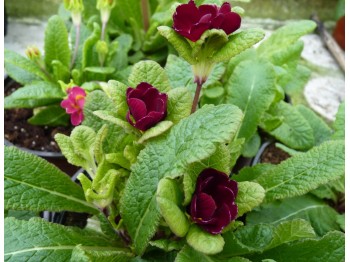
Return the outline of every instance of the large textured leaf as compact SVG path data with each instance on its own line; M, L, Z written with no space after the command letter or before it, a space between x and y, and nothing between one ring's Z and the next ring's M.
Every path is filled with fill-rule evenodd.
M45 74L39 67L39 66L32 61L21 56L13 51L5 49L4 54L4 62L6 73L19 83L23 85L28 84L34 81L47 80L49 79Z
M219 49L219 51L215 53L211 59L216 63L225 61L251 47L255 44L257 43L264 38L264 32L260 29L248 29L232 35L230 36L228 41L223 47Z
M300 219L284 222L278 225L264 224L256 224L258 225L240 227L235 232L228 232L224 234L225 244L224 251L220 254L224 257L228 257L264 251L286 243L305 238L312 238L316 237L315 233L309 222Z
M4 170L5 186L5 209L43 211L47 210L52 211L61 211L66 210L78 212L98 213L98 210L93 206L85 201L84 194L82 188L70 180L68 176L63 173L57 168L43 159L20 150L14 147L5 147L5 166Z
M327 140L330 138L332 131L328 125L318 116L310 109L305 106L301 105L297 105L296 108L301 115L305 118L311 127L313 131L314 141L314 145L318 145Z
M53 104L61 101L65 95L59 86L48 82L41 81L39 82L34 82L23 87L17 90L9 96L6 97L4 101L4 108L31 108Z
M271 169L263 175L257 178L257 182L265 188L267 201L292 197L304 194L316 188L321 185L340 178L345 173L345 149L344 142L340 141L328 141L317 147L315 147L306 153L301 154L297 154Z
M68 33L64 22L61 17L55 15L49 19L47 27L45 31L45 63L47 68L52 72L52 61L57 60L61 62L61 64L67 68L69 68L70 62L70 52L68 40Z
M183 175L186 169L190 164L207 158L216 151L216 143L226 143L230 141L236 132L241 119L241 113L238 108L230 105L222 105L217 107L207 106L202 108L187 118L180 121L177 125L173 126L170 132L162 139L151 141L144 150L139 153L138 160L132 167L132 172L125 189L124 194L121 200L121 211L123 219L135 247L135 251L139 254L143 253L149 240L155 232L159 219L159 211L156 204L155 197L158 183L164 176L173 177L177 177Z
M94 247L78 245L73 249L71 259L70 261L91 262L129 262L134 255L130 252L124 249L112 247L104 247L102 248L98 246Z
M136 86L142 82L146 82L157 88L160 92L165 92L170 91L170 84L167 76L163 68L157 63L153 61L142 61L135 64L129 77L129 83L132 87L136 88Z
M335 122L333 123L333 127L335 131L332 136L332 139L345 139L345 102L344 102L339 105L339 106Z
M275 53L279 52L290 45L294 43L302 36L313 31L316 27L316 23L310 20L302 20L300 21L294 22L282 27L277 30L266 40L257 48L258 53L262 56L272 57Z
M274 261L293 262L318 262L322 261L333 262L345 261L345 237L344 233L338 231L334 231L329 233L322 238L318 239L307 239L290 243L285 244L258 255L248 256L248 258L255 262L259 262L265 259L273 259Z
M278 127L271 131L265 130L267 131L278 140L290 147L294 149L305 150L310 149L315 143L314 133L312 127L299 111L291 105L282 101L270 110L270 114L276 117L281 117L283 120L282 124L278 126Z
M339 227L336 222L337 212L332 208L322 201L310 195L304 195L306 196L301 196L265 204L248 214L246 219L247 225L253 225L261 223L270 223L276 225L282 222L299 218L304 219L309 221L315 230L316 233L321 236L332 230L339 230Z
M242 124L239 131L238 137L244 137L248 141L256 132L259 121L263 114L270 106L275 96L275 77L273 68L271 64L264 60L250 60L241 63L237 66L225 86L227 93L226 103L233 104L239 107L243 112L244 116Z
M76 228L54 224L38 218L29 220L30 221L17 220L13 218L7 218L5 221L5 261L11 261L15 262L20 261L70 261L72 253L75 247L79 245L80 249L97 250L103 251L105 249L123 252L130 255L130 253L127 249L117 248L119 244L104 236L93 231L83 230Z

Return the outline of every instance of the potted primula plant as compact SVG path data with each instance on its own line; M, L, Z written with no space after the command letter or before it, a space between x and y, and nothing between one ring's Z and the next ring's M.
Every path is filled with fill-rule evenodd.
M169 55L165 69L153 61L140 61L134 65L126 83L113 80L100 84L101 88L84 95L80 89L71 90L72 97L67 108L73 103L82 109L82 124L74 128L70 136L57 134L55 139L69 162L84 169L77 177L80 185L73 182L63 173L42 159L12 147L5 147L5 254L5 261L37 260L68 261L304 261L344 261L344 215L338 213L323 200L342 191L344 175L344 111L342 105L331 129L318 116L305 106L293 106L283 101L285 91L292 91L293 75L307 69L298 67L302 44L298 41L299 37L313 30L313 22L304 21L283 27L257 48L252 47L264 37L263 31L255 29L240 30L241 16L232 10L229 2L219 5L206 4L198 6L192 0L185 4L178 5L174 13L172 27L161 26L157 29L177 50L180 56ZM237 173L231 171L240 156L254 156L258 151L263 133L275 138L291 156L279 164L260 164L243 168ZM88 214L87 225L83 229L51 223L37 216L28 220L11 214L9 210L50 211L68 211Z

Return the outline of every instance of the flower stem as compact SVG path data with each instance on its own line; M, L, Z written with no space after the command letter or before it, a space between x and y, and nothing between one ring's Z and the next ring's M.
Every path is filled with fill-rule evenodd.
M144 30L146 33L149 27L149 9L148 0L141 0L141 8L143 19Z
M102 22L102 26L101 37L102 42L105 38L105 34L107 23L108 22Z
M198 81L197 84L197 86L193 102L191 112L191 114L195 112L199 101L200 92L203 84L201 81Z
M76 31L75 40L75 44L73 56L71 62L70 69L72 69L74 65L77 55L79 46L80 36L80 25L76 25Z

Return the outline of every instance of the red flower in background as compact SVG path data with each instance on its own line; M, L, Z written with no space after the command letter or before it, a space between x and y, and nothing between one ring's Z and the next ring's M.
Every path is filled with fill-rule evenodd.
M211 29L220 29L224 30L227 35L231 34L239 28L241 24L241 17L236 13L231 11L231 7L230 3L225 2L220 8L215 5L209 5L205 4L198 7L195 4L193 0L190 0L187 4L183 4L178 6L173 16L173 20L174 22L173 27L176 32L194 42L196 42L206 30Z
M126 117L129 123L138 129L144 131L154 126L159 122L165 118L167 114L167 95L164 93L160 93L156 88L149 84L145 82L141 82L135 89L130 87L127 90L127 103L129 107L129 110Z
M212 234L219 234L230 222L236 218L238 212L238 208L235 202L238 190L238 186L236 181L230 179L226 174L211 168L209 168L202 171L197 180L196 189L191 202L190 209L190 214L193 221L203 229Z
M84 119L83 110L85 102L86 93L84 89L80 87L76 86L72 88L68 88L67 91L68 97L61 102L61 107L65 109L67 114L71 114L71 121L72 125L76 126L80 124Z

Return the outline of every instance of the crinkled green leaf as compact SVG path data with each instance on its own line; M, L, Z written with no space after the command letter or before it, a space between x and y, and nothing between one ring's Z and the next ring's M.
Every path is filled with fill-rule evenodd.
M288 243L277 247L261 254L257 254L252 256L248 256L248 258L255 262L259 262L263 259L269 258L270 259L274 259L275 261L292 262L317 262L321 261L334 262L345 261L345 237L343 232L334 231L329 233L323 237L319 239L307 239L299 241Z
M158 206L161 214L170 228L174 234L180 237L184 237L187 233L191 224L185 214L184 210L181 210L181 206L183 199L183 195L177 181L166 178L164 178L159 182L158 186L156 198Z
M4 54L4 64L6 72L11 78L15 80L19 83L23 85L29 84L34 81L46 80L47 81L49 80L47 76L40 68L39 66L32 61L20 55L13 51L5 49Z
M181 249L184 245L186 243L184 239L179 240L163 239L157 239L159 240L150 241L150 245L162 249L167 252L175 250L181 250Z
M129 77L129 84L134 88L142 82L146 82L150 84L161 92L167 92L171 89L169 80L164 69L157 63L149 60L150 61L141 61L134 65L131 73Z
M78 229L80 228L69 227L47 222L45 220L37 218L27 221L21 220L17 220L13 218L7 218L5 221L5 232L4 232L6 240L5 245L5 261L27 261L31 260L36 261L70 261L72 254L72 252L78 244L82 249L95 250L116 250L130 255L130 251L122 248L118 248L121 244L93 231Z
M13 147L5 147L5 167L4 171L5 185L5 209L40 211L60 211L67 210L77 212L98 213L98 210L85 201L82 189L78 185L71 181L69 177L63 173L57 168L43 159Z
M233 257L224 259L220 259L219 257L207 255L201 252L199 252L187 245L183 247L183 248L178 254L175 260L175 262L192 262L194 261L209 262L249 262L251 261L247 259L242 257Z
M115 68L117 70L121 70L128 66L128 53L132 46L132 42L133 40L131 36L127 34L122 34L116 38L115 41L110 44L111 52L108 58L107 57L107 62L108 66ZM114 47L117 46L117 48Z
M342 230L345 232L345 214L341 214L337 216L336 220Z
M70 64L70 58L71 58L68 40L68 33L64 22L62 18L56 15L49 19L48 24L45 31L45 62L46 66L51 73L53 71L52 67L52 63L55 59L61 62L61 64L67 68L69 68Z
M244 137L248 141L256 132L259 121L263 114L270 106L275 96L275 75L271 64L264 60L250 60L241 63L237 66L225 86L227 92L226 103L233 104L239 107L243 111L244 117L238 136L239 138Z
M220 253L223 249L225 243L223 238L220 234L214 235L207 232L201 229L196 225L192 224L186 237L187 242L191 247L200 252L209 255Z
M238 217L252 210L263 202L265 196L265 192L264 188L259 185L258 183L245 181L247 182L239 182L238 185L238 193L235 201L238 206Z
M96 135L95 140L94 147L93 149L95 158L97 163L99 164L104 160L103 143L106 138L108 134L108 127L107 125L103 125L100 129Z
M58 126L66 126L69 122L70 117L61 106L57 105L51 105L53 106L48 106L40 109L39 111L35 112L34 116L28 119L28 123L29 123L33 125L37 125Z
M72 142L76 153L87 158L88 160L90 155L93 155L94 146L96 135L95 131L91 128L86 126L81 125L76 127L75 127L71 133L70 137Z
M58 103L63 99L65 95L59 86L49 82L41 81L39 82L34 82L18 89L9 96L5 97L4 102L4 107L8 109L13 108L32 108L49 105L51 104Z
M321 185L340 178L344 173L345 164L344 160L345 156L345 147L343 141L328 141L330 142L325 142L319 146L315 147L306 153L295 155L270 169L268 173L257 178L256 181L265 188L267 201L292 197L304 194Z
M292 242L296 240L316 237L315 233L308 221L297 219L296 220L288 221L278 224L280 225L264 224L260 224L241 227L233 232L228 232L223 235L225 242L224 251L220 254L223 257L228 257L259 252L260 253L267 250L286 243Z
M248 29L229 36L229 39L227 43L215 53L211 59L212 61L217 63L220 62L226 61L238 54L251 47L255 44L257 43L264 38L264 32L260 29Z
M136 253L142 254L149 240L155 232L159 219L159 211L156 204L155 195L159 181L164 177L169 177L173 178L183 175L186 169L191 164L206 159L215 152L217 143L227 143L232 139L236 132L241 119L241 112L238 108L231 105L221 105L216 107L210 106L206 106L200 109L190 116L182 120L176 125L172 127L170 131L164 138L151 141L139 155L138 160L132 167L132 172L125 188L124 194L121 200L121 212L127 229L133 241Z
M286 145L294 149L305 150L310 149L314 145L315 141L313 129L309 123L297 109L291 105L282 101L280 101L277 105L270 110L269 113L274 116L283 118L282 124L272 131L267 132Z
M279 201L275 201L270 203L264 204L262 206L248 214L246 219L247 225L253 225L263 223L269 223L275 225L285 221L293 220L298 218L308 220L313 227L316 233L321 236L332 230L339 230L339 227L336 222L337 212L324 202L310 195L305 195Z
M71 259L70 261L92 262L129 262L134 256L131 252L125 249L120 249L113 247L109 247L104 248L98 247L88 247L80 245L78 245L73 249Z
M304 42L301 40L299 40L292 44L291 44L283 49L279 50L279 52L274 52L271 56L267 55L272 63L277 66L290 65L294 62L298 61L300 57L302 51L304 47Z
M185 38L180 35L174 31L175 30L167 26L159 26L158 29L159 33L169 41L183 59L185 59L188 63L193 64L197 63L195 59L192 55L192 50L190 45Z
M296 108L301 115L305 118L311 127L313 131L313 134L315 141L314 145L319 145L330 138L332 131L329 126L325 123L321 117L317 116L315 112L308 108L303 105L297 105Z
M290 23L282 27L277 30L266 40L262 42L257 49L259 55L271 57L276 53L279 52L297 41L300 37L304 35L312 32L316 27L316 23L310 20L301 20L296 22Z
M181 119L186 117L190 115L191 111L191 108L193 99L191 93L185 88L176 88L169 91L168 94L167 110L168 114L167 115L166 120L172 121L174 124L178 123Z
M114 80L110 80L107 85L103 85L102 87L104 91L107 95L115 104L117 115L121 118L126 118L127 112L129 109L127 104L126 93L128 86L120 82Z
M5 214L4 218L9 217L13 217L20 220L28 220L34 217L38 217L39 216L39 212L28 211L24 210L5 210Z
M134 136L129 134L125 133L124 129L108 121L103 120L94 114L95 111L100 110L104 110L114 112L116 111L116 106L106 93L99 90L97 90L88 94L85 101L84 110L84 118L83 125L93 128L97 133L103 125L108 125L108 133L107 135L108 139L104 139L103 146L104 153L112 153L124 150L125 146L130 143L134 140Z
M339 106L335 122L333 123L333 127L335 131L332 136L332 139L345 139L345 102L344 102L339 105Z
M264 175L269 173L275 166L275 165L268 163L260 163L253 166L247 166L242 168L236 176L236 174L231 177L233 179L237 181L238 182L248 181L252 181Z
M83 47L82 56L82 67L83 69L89 66L94 66L99 64L98 61L98 55L94 47L95 47L96 43L100 40L101 30L99 24L95 23L93 25L93 30L92 34L88 37L84 43Z
M173 126L173 122L169 121L161 121L155 126L149 129L143 133L141 137L138 141L138 143L145 143L143 142L150 140L148 139L154 138L163 134L167 131Z

